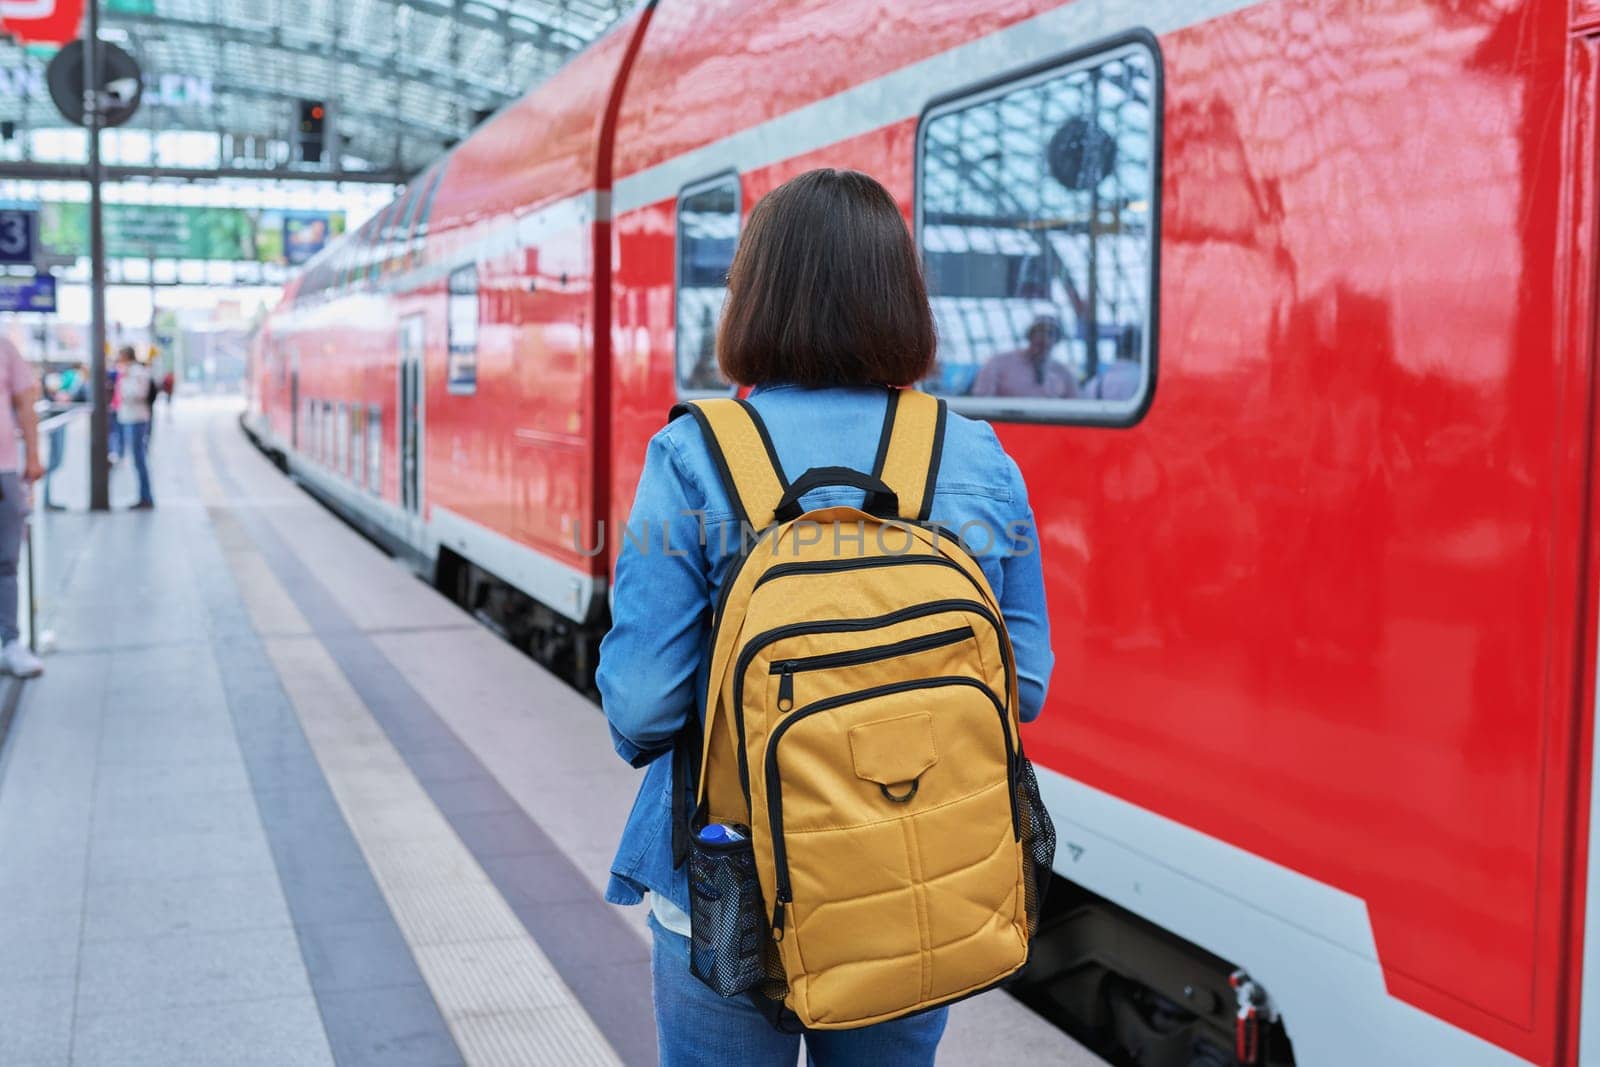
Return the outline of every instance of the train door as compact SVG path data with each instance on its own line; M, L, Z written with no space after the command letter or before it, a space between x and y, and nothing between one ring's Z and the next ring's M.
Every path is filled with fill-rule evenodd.
M300 362L298 346L292 346L287 354L289 365L289 381L290 437L291 451L300 451L300 427L301 415L300 392Z
M408 316L400 321L399 352L399 390L398 445L400 469L400 501L403 512L418 519L412 526L419 526L422 512L423 470L424 385L423 370L424 330L423 316L419 313Z

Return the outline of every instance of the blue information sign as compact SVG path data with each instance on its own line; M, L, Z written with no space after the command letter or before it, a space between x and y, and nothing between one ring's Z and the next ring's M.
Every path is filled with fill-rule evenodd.
M30 210L6 208L0 210L0 264L33 264L35 260L35 241L37 233L37 212Z
M0 277L0 312L53 312L57 310L55 277L46 273L29 278Z

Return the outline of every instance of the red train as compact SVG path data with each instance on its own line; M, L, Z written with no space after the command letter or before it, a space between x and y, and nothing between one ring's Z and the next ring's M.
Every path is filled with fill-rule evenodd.
M1059 659L1049 707L1027 737L1062 832L1055 922L1032 968L1029 999L1112 1053L1141 1049L1144 1064L1286 1063L1340 1067L1600 1064L1600 942L1583 925L1600 883L1589 864L1596 622L1595 315L1600 0L924 0L671 0L642 7L553 78L482 126L371 222L310 264L257 337L251 428L308 484L549 660L582 676L603 623L610 551L594 552L597 525L624 519L647 441L677 397L720 388L708 343L741 217L763 193L799 171L827 164L872 172L901 200L923 251L942 333L939 368L923 386L992 421L1033 487ZM1031 388L983 368L1038 336L1057 368ZM1234 967L1255 985L1230 991Z

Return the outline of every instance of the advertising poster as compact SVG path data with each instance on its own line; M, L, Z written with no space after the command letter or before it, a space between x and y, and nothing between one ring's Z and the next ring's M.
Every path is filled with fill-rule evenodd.
M282 225L284 262L292 266L302 265L318 252L343 231L343 214L332 215L324 212L284 212Z

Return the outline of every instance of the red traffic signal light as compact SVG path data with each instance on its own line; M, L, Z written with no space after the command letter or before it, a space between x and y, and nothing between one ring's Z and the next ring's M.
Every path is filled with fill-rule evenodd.
M298 132L295 139L301 160L308 163L321 163L325 134L326 105L324 101L301 98L298 102L298 115L299 121Z
M302 99L298 104L300 128L303 132L317 136L322 135L326 113L325 103L321 101Z

